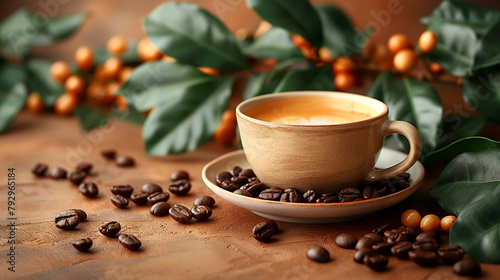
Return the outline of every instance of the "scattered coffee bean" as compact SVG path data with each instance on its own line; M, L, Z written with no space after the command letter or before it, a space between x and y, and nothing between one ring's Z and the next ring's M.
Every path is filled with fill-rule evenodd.
M315 202L318 197L317 193L313 190L307 190L303 195L303 201L307 203L311 203Z
M272 237L272 236L278 232L278 228L277 224L273 221L268 221L264 222L261 222L254 226L253 231L253 237L257 240L261 242L269 242Z
M150 209L150 213L153 215L158 216L164 216L168 215L170 207L170 206L167 202L161 201L152 206Z
M86 239L81 239L73 242L72 244L74 248L82 252L85 252L89 250L93 244L93 241L89 238L84 238Z
M419 250L412 250L408 252L409 259L421 266L430 267L436 266L438 263L438 257L436 253L434 252Z
M364 263L364 258L366 255L375 253L373 249L370 247L371 248L366 247L356 251L353 257L354 261L358 263Z
M212 211L210 207L203 205L196 205L191 208L191 210L192 216L199 221L203 221L206 220L211 217L212 213Z
M187 195L191 188L191 184L189 181L189 180L182 179L180 180L175 181L169 184L169 191L173 193L174 195L181 196Z
M121 245L127 249L132 251L136 251L137 250L141 247L142 243L140 242L138 238L132 235L124 234L120 234L118 237L118 239Z
M190 209L182 205L177 204L173 206L173 207L169 209L169 213L172 218L176 221L180 223L187 224L191 220L192 216Z
M279 188L275 187L267 189L266 189L261 192L258 197L261 199L268 200L279 200L282 194L283 194L283 190Z
M352 234L346 233L340 233L342 234L338 234L335 239L335 243L340 247L346 249L354 249L358 241L356 237L355 238Z
M408 252L412 250L412 243L408 241L404 241L397 243L392 246L391 251L392 255L393 255L400 259L408 259Z
M436 252L440 246L435 240L418 240L413 243L412 248L415 249L427 251Z
M359 189L354 187L350 187L342 189L339 193L338 196L338 197L341 202L353 201L356 199L361 197L361 193Z
M97 185L92 182L85 182L87 183L82 183L79 185L79 189L81 193L87 197L91 198L95 198L98 194L98 189Z
M388 258L384 255L379 254L375 253L370 253L372 254L368 254L364 257L363 262L365 264L372 269L377 271L381 271L385 269L388 263Z
M307 257L311 260L312 260L316 262L325 262L329 261L330 257L330 255L328 251L324 248L320 246L315 247L311 248L307 251Z
M77 170L75 171L81 171L88 175L90 174L93 167L93 164L86 162L82 162L78 164L75 169Z
M361 237L356 244L355 249L358 250L365 248L372 248L372 247L377 241L371 238L367 237Z
M116 158L116 164L121 167L130 167L135 165L135 161L132 157L126 156L120 156Z
M386 242L380 242L379 243L375 243L373 246L372 244L372 248L376 253L384 255L390 255L391 253L391 248L394 245Z
M105 150L101 151L101 155L107 159L114 160L116 158L116 154L117 154L116 150L112 149L107 149L109 150Z
M242 189L238 189L236 190L232 193L239 195L241 195L249 197L253 197L251 193L246 190Z
M167 202L170 196L169 193L163 192L159 192L151 194L147 197L148 204L153 205L158 202L162 201Z
M285 189L280 198L280 201L283 202L292 202L296 203L301 202L303 198L299 191L298 190L289 188L290 189Z
M252 169L243 169L239 174L238 176L244 176L248 178L256 177L256 176Z
M67 177L67 172L65 169L57 167L55 167L50 170L49 176L54 179L66 179Z
M455 263L460 260L464 257L464 251L460 246L456 245L446 245L448 246L443 246L438 249L437 252L438 255L445 263L450 265Z
M203 196L195 199L194 204L195 205L203 205L207 206L211 208L214 206L215 202L215 200L210 196Z
M239 176L241 174L242 170L242 168L238 166L234 166L231 172L233 175L234 176Z
M69 173L68 178L70 182L77 186L81 184L86 177L87 175L85 172L81 171L74 171Z
M217 174L215 179L218 186L221 187L223 182L228 181L230 181L232 177L232 174L227 171L222 171Z
M391 229L391 225L387 224L386 224L384 225L383 225L372 230L372 232L381 236L383 236L385 231L386 231Z
M264 184L258 181L252 181L254 182L250 182L240 188L247 191L250 193L251 193L252 197L258 197L261 192L266 188Z
M31 168L32 173L37 176L40 177L41 177L45 176L46 170L47 172L48 167L46 164L42 163L35 163Z
M179 170L173 173L172 173L170 177L171 181L186 180L190 180L190 176L188 172L183 170Z
M135 190L129 185L116 185L111 187L111 192L116 195L120 195L126 198L129 198L133 192Z
M99 226L99 230L102 235L109 237L114 237L120 232L121 228L121 226L119 222L115 221L110 221L112 222L104 222Z
M150 194L158 192L163 192L163 190L159 185L152 183L146 183L148 184L144 184L141 188L142 193Z
M481 273L481 267L479 263L473 259L469 258L465 259L464 259L457 262L453 265L453 270L456 274L464 276L479 276Z
M77 212L78 211L67 210L55 216L55 226L60 229L65 230L71 230L75 228L80 222L80 218Z
M150 195L147 193L142 193L138 194L132 194L130 197L133 202L138 205L143 205L147 204L147 197Z
M123 209L127 207L129 202L128 199L120 195L114 195L113 197L112 195L110 199L115 206L121 209Z

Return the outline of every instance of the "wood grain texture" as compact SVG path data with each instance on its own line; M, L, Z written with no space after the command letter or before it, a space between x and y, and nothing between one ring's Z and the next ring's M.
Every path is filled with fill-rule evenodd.
M170 173L180 169L188 170L192 177L192 189L188 197L171 196L169 203L191 206L195 198L202 195L213 195L201 180L201 171L204 165L216 157L233 150L211 142L194 152L183 155L160 158L145 158L140 128L117 120L106 128L82 134L75 119L58 117L47 114L36 116L23 112L8 132L0 136L0 241L1 279L136 279L140 278L157 279L375 279L463 279L453 274L451 267L422 268L409 261L401 261L391 256L387 272L375 272L353 261L353 251L339 248L334 243L335 234L348 231L358 237L385 222L399 227L399 216L406 208L415 208L423 214L434 213L442 217L445 213L428 196L428 187L436 179L430 177L422 188L408 200L360 220L344 223L321 225L309 225L278 222L281 231L269 244L259 243L251 235L253 226L264 219L215 197L216 203L212 218L205 222L192 221L186 225L177 223L170 216L156 217L149 215L149 206L137 206L132 203L125 209L117 209L110 201L110 187L115 184L131 184L137 191L143 183L154 182L167 189ZM94 173L85 180L94 181L99 187L100 193L97 199L87 199L68 180L58 181L46 178L34 178L29 169L36 161L72 170L81 160L94 163ZM7 167L16 167L16 214L18 226L16 233L16 273L7 271L6 257L9 247L7 243ZM131 252L120 245L117 239L105 237L97 231L101 221L120 221L123 232L137 236L143 244L139 251ZM61 231L54 226L53 217L68 208L81 208L90 216L73 231ZM100 150L114 147L120 154L134 156L138 166L131 168L120 168L100 156ZM306 259L306 250L315 245L321 245L328 249L332 257L331 262L319 264ZM75 240L87 237L93 238L94 244L89 253L83 253L74 249L71 244ZM500 265L483 264L483 279L494 279L500 272Z

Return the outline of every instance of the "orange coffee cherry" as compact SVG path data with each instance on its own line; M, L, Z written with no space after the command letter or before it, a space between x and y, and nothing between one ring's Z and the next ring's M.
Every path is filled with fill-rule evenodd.
M57 114L62 116L66 116L72 114L74 110L77 105L77 97L74 95L69 93L65 93L60 96L57 99L54 105L54 109Z
M261 21L258 26L254 34L254 39L258 38L260 36L269 30L272 26L269 22L265 21Z
M81 95L83 92L85 88L85 82L83 78L81 76L77 75L71 75L65 82L64 86L67 93L73 94L77 97Z
M222 145L228 145L232 143L236 136L236 126L237 124L235 112L232 110L226 110L223 114L220 122L214 134L214 140L218 143Z
M105 101L106 97L106 89L105 85L100 82L96 81L90 83L87 89L86 96L89 100L90 101L95 104L101 104Z
M75 61L79 69L83 71L91 71L94 65L94 54L92 49L88 46L81 46L76 50L75 55Z
M418 211L417 211L413 209L409 209L405 211L404 211L401 216L401 221L402 225L407 226L411 228L417 230L420 226L421 220L421 216Z
M409 39L403 34L393 34L389 39L387 45L388 48L391 53L395 54L399 52L404 49L412 49L413 47Z
M142 61L146 62L150 61L154 61L162 58L162 54L156 47L149 39L149 38L145 37L138 42L137 49L138 56L140 57Z
M449 215L442 218L440 224L442 230L446 232L449 232L451 228L451 227L457 219L457 217L453 215Z
M410 49L404 49L400 51L394 56L393 62L394 66L394 67L397 71L402 72L407 72L414 68L417 62L418 58L418 56L415 51L414 51Z
M102 66L102 74L106 79L111 80L116 78L120 72L123 66L123 63L121 59L117 57L111 57L106 60Z
M460 76L456 81L456 83L458 86L462 86L463 80Z
M443 71L443 69L441 65L437 63L434 63L434 62L430 64L430 71L435 74L441 74Z
M126 39L122 36L113 36L108 40L107 45L107 49L108 53L112 54L117 55L121 54L125 52L127 48L127 43Z
M312 44L305 40L302 36L297 34L293 34L291 37L292 41L298 48L303 48L301 47L307 48L311 48L313 47Z
M106 95L107 99L108 99L112 101L117 97L113 95L121 86L122 85L118 82L114 81L106 85Z
M131 75L133 71L133 67L127 66L121 69L119 74L118 77L118 81L122 83L124 83L128 80Z
M343 72L351 72L355 70L355 63L348 57L344 57L346 56L342 57L337 58L333 64L333 70L334 74L337 74Z
M345 91L352 87L355 83L355 78L353 74L349 72L341 72L334 75L334 79L335 89L341 91Z
M327 63L332 63L334 60L333 56L327 48L323 46L323 47L320 48L318 53L319 53L320 62L321 61Z
M420 37L419 40L419 46L420 50L424 53L428 53L434 50L438 42L438 39L436 35L433 31L429 30L423 32Z
M69 63L60 60L53 63L50 68L50 74L53 80L58 81L56 82L63 83L71 74L71 68L69 64Z
M198 70L207 75L216 76L220 75L220 71L216 69L209 67L198 67L197 66Z
M118 110L122 111L126 111L128 109L128 105L127 101L125 97L121 95L120 95L116 97L115 102L115 106Z
M36 114L41 112L44 108L45 107L42 99L40 95L36 92L31 92L28 96L26 102L26 106L29 111Z
M420 227L422 231L427 232L434 232L438 230L440 226L440 221L441 221L439 217L433 214L429 214L425 216L424 216L421 221L420 223Z
M237 125L237 120L236 115L234 110L229 110L229 109L225 111L224 112L221 118L221 122L227 124L233 125Z

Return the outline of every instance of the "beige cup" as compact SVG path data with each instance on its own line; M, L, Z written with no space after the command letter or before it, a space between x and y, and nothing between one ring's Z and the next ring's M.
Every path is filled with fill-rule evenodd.
M258 178L269 187L294 188L303 192L312 189L320 193L336 192L345 187L357 186L366 181L375 181L389 178L408 170L418 159L422 150L421 138L415 127L405 121L388 121L388 109L385 104L375 99L361 95L336 92L304 91L272 94L256 97L242 102L236 109L237 118L242 145L247 159ZM249 110L265 103L287 98L300 97L317 97L332 98L331 109L345 112L368 113L367 117L359 120L336 124L284 124L260 120L248 115ZM408 139L411 148L408 156L401 162L392 167L381 170L373 169L383 146L384 137L394 133L402 134Z

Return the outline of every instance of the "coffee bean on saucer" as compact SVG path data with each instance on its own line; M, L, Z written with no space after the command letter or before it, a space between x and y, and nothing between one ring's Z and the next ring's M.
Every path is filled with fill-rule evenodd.
M233 176L239 176L241 173L243 169L242 168L238 166L234 166L231 172Z
M68 176L69 181L75 185L77 185L77 186L81 184L87 175L85 172L81 171L72 171L74 172L70 172Z
M220 187L230 192L234 192L236 190L240 188L240 186L235 183L234 183L230 181L225 181L223 182L222 182Z
M397 180L393 182L394 187L399 191L399 190L403 190L409 187L410 185L411 184L407 181L403 179L399 179L401 180Z
M158 202L162 201L167 202L170 196L169 193L163 192L159 192L151 194L147 197L148 204L153 205Z
M79 185L79 189L82 194L86 196L86 197L93 198L97 197L98 193L98 189L97 185L92 182L85 182L87 183L82 183Z
M147 197L150 195L147 193L141 193L139 194L132 194L130 197L130 198L135 204L139 205L143 205L147 204Z
M47 172L48 167L46 164L42 163L35 163L31 168L32 173L37 176L40 177L41 177L45 176L46 170Z
M438 255L445 263L450 265L455 263L460 260L464 257L464 250L458 245L446 245L448 246L443 246L438 249L437 252Z
M188 172L183 170L179 170L173 173L172 173L170 177L171 181L186 180L190 180L190 176Z
M181 196L187 195L191 188L191 184L190 184L189 180L182 179L170 183L169 187L169 191L173 193L174 195Z
M212 211L210 207L203 205L196 205L192 207L191 210L192 215L196 220L201 221L207 220L212 215Z
M419 250L412 250L408 252L409 259L421 266L430 267L436 266L438 263L438 257L436 253L434 252Z
M261 199L268 200L279 200L282 194L283 194L283 190L279 188L275 187L267 189L266 189L262 191L259 195L260 200Z
M243 189L238 189L236 190L232 193L239 195L241 195L249 197L253 197L251 193Z
M372 244L372 248L376 253L384 255L390 255L391 253L391 248L394 245L386 242L380 242L379 243L375 243L373 246Z
M241 189L248 191L253 197L258 197L259 194L266 188L264 184L258 181L252 181L241 187Z
M194 204L195 205L204 205L209 207L212 208L215 203L215 200L210 196L203 196L195 199Z
M289 188L290 189L285 189L280 198L280 201L283 202L292 202L296 203L301 202L303 198L299 191L295 189Z
M121 230L121 226L119 222L115 221L110 221L112 222L103 222L99 227L99 232L105 236L110 237L115 237L120 231Z
M263 242L268 242L272 237L272 236L278 232L278 225L273 221L264 221L266 222L261 222L255 225L253 229L253 237L257 240Z
M378 191L377 191L373 188L369 186L368 186L363 189L362 195L365 200L374 198L378 198L380 195Z
M56 216L54 222L55 220L55 226L60 229L65 230L71 230L75 228L80 222L79 214L75 211L64 211Z
M231 182L235 184L240 187L248 183L249 181L247 177L233 177L230 179L230 183Z
M311 203L315 202L318 197L317 193L313 190L307 190L303 195L303 201L307 203Z
M381 271L385 269L388 263L388 258L384 255L379 254L375 253L371 253L364 256L363 263L367 265L370 268L376 271Z
M107 159L112 160L114 160L116 158L116 154L117 154L116 150L112 149L109 149L101 151L101 155Z
M436 252L440 246L436 241L432 240L418 240L413 243L412 248L415 249L427 251Z
M481 273L481 267L479 263L473 259L469 258L465 259L464 259L457 262L453 265L453 271L457 274L463 276L479 276Z
M322 194L322 196L316 199L316 203L338 203L339 201L338 197L333 195L334 196L323 196Z
M141 246L142 244L138 238L132 235L124 234L123 233L119 235L118 238L119 241L122 246L129 250L134 251L138 250Z
M123 209L127 207L129 202L128 199L120 195L113 195L115 196L111 196L110 200L115 206L121 209Z
M215 179L218 186L221 187L223 182L228 181L230 181L232 177L232 174L227 171L222 171L217 174Z
M111 187L111 192L116 195L120 195L126 198L129 198L133 192L135 190L129 185L116 185Z
M155 216L164 216L168 215L170 207L170 206L167 202L161 201L159 202L154 204L150 209L150 213Z
M310 248L307 252L307 257L311 260L315 261L316 262L325 262L329 261L330 257L330 255L328 251L323 247L319 246L315 246L317 247Z
M131 167L135 165L135 161L132 157L126 156L120 156L115 159L117 165L121 167Z
M81 171L85 173L86 175L90 174L93 167L93 164L86 162L82 162L78 164L75 169L77 171Z
M364 263L364 258L366 255L375 253L373 249L370 247L371 248L365 247L367 248L364 248L357 250L354 254L353 258L355 262L360 263Z
M163 190L159 185L152 183L146 183L148 184L144 184L141 188L142 193L150 194L158 192L163 192Z
M81 239L73 242L72 244L74 248L82 252L85 252L89 250L93 244L93 241L89 238L84 238L86 239Z
M67 177L67 172L65 169L57 167L55 167L50 170L49 176L54 179L66 179Z
M256 177L256 176L252 169L243 169L239 174L238 176L244 176L248 178Z
M176 221L180 223L187 224L191 220L192 216L190 209L182 205L177 204L173 206L173 207L169 209L169 213L172 218Z
M400 259L408 259L408 252L412 250L412 243L408 241L404 241L397 243L392 246L391 251L392 255L393 255Z
M341 202L353 201L356 199L361 197L361 193L359 189L354 187L350 187L342 189L339 193L338 196L338 197Z
M335 243L340 247L346 249L354 249L358 241L356 237L355 238L352 234L346 233L340 233L342 234L338 234L335 239Z

